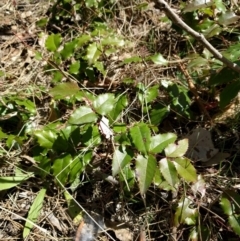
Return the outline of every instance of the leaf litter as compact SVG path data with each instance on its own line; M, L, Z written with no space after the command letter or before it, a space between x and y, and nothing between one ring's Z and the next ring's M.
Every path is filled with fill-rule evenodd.
M187 157L195 162L201 162L203 166L204 165L207 166L209 165L220 164L220 162L224 161L228 156L229 158L229 154L227 153L220 152L217 148L215 148L213 143L210 131L207 130L203 128L197 128L193 130L185 137L189 139L189 147L186 153Z

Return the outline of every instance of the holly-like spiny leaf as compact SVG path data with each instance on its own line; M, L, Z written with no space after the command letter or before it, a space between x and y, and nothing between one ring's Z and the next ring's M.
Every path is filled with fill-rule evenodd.
M146 154L148 153L149 149L151 134L150 130L147 124L143 123L139 123L130 129L130 135L135 146L141 153Z
M96 122L98 117L97 116L93 110L89 107L85 106L81 106L73 112L69 119L69 123L75 125L85 124L88 123L92 123Z
M153 153L161 153L164 149L165 148L170 144L175 142L177 138L176 134L172 133L167 133L165 134L159 134L151 137L150 142L150 144L149 151Z
M145 194L151 183L154 177L156 169L156 161L155 157L151 155L147 156L138 155L136 159L136 170L139 182L140 191L142 195Z
M172 143L168 145L165 149L165 155L168 157L182 157L187 151L189 146L188 143L188 139L184 139L179 141L178 140L178 144Z
M123 145L115 149L113 156L112 169L112 175L114 176L118 174L121 170L122 169L131 161L134 155L133 151L129 148Z
M182 157L181 157L173 160L173 164L174 164L177 171L180 176L185 180L189 182L192 182L197 181L197 175L196 170L192 164L191 163L189 159Z
M175 167L173 163L166 158L162 158L159 163L160 167L160 170L165 180L173 187L175 187L179 182L178 174Z

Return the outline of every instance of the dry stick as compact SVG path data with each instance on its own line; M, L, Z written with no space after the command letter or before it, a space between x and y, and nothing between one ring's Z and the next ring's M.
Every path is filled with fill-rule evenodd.
M219 60L223 63L228 67L237 72L240 73L240 66L232 62L226 58L216 49L209 43L203 35L197 32L190 27L183 21L181 19L173 10L164 0L154 0L155 3L157 8L164 11L167 15L167 16L171 18L173 22L188 33L195 38L200 42L212 53L215 58Z

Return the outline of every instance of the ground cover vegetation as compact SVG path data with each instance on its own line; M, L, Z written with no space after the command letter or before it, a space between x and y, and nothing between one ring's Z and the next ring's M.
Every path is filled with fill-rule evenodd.
M228 1L220 0L167 1L82 0L78 1L67 0L39 1L24 0L20 2L4 0L0 4L1 13L0 25L1 33L0 86L1 90L0 103L0 240L31 240L193 240L239 240L240 230L239 157L239 128L240 23L240 8L237 0Z

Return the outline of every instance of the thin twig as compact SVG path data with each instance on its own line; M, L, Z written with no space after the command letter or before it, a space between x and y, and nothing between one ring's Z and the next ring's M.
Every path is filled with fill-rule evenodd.
M215 58L219 60L223 63L228 67L237 72L240 73L240 66L232 62L226 58L216 49L207 41L203 34L200 33L194 30L185 23L164 0L154 0L155 3L157 8L164 11L167 15L167 16L171 18L172 21L182 29L184 30L200 42L212 53Z

